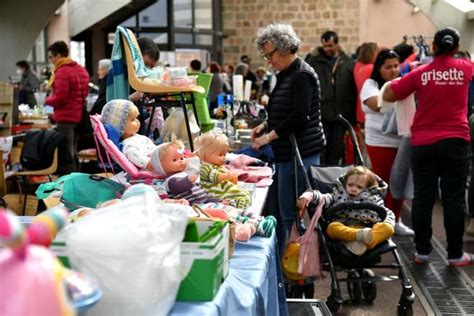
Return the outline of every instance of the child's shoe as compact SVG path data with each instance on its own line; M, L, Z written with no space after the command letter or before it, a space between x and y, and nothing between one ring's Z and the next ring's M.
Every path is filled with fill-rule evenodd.
M429 259L429 255L425 255L419 254L416 252L415 251L414 258L414 262L417 264L424 264L428 263Z
M360 256L365 253L367 249L367 245L364 242L360 241L350 241L345 244L347 249L354 254Z
M367 245L371 243L373 239L373 235L372 230L371 228L364 228L358 230L356 235L357 241L363 242L363 243Z
M454 259L448 259L449 265L450 266L466 266L471 265L474 261L473 255L468 253L464 252L462 256L460 258Z

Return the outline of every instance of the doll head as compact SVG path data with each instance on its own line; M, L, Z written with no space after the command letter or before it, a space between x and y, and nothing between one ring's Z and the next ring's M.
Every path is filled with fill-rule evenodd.
M101 115L101 120L103 124L107 124L114 127L118 132L121 138L124 139L134 135L137 133L140 127L140 123L137 118L139 113L138 109L131 101L120 99L115 99L117 100L112 100L105 104L102 110Z
M225 164L225 157L228 151L229 146L227 138L224 134L209 133L205 133L198 137L195 141L196 151L195 149L195 154L204 162L220 166Z
M168 176L185 170L187 166L187 163L183 153L184 149L184 144L173 135L171 142L160 144L153 154L151 158L151 162L155 171L160 174Z
M360 166L356 166L348 171L344 177L344 183L346 191L349 197L353 199L358 196L361 192L370 187L377 186L378 184L377 178L374 173L367 168Z

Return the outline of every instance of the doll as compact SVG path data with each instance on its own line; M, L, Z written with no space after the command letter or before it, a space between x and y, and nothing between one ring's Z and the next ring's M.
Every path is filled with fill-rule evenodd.
M226 136L222 134L206 133L198 137L195 142L196 148L195 154L201 159L200 175L202 187L206 189L211 195L224 199L233 200L239 209L244 209L251 204L251 195L247 190L240 188L237 184L237 174L226 170L224 167L226 155L229 147Z
M137 134L140 127L140 123L137 117L139 113L138 109L131 101L119 99L109 101L103 108L101 115L101 120L107 130L109 138L117 143L121 140L121 150L129 161L142 170L154 171L151 161L151 155L158 148L151 139L143 135ZM119 134L114 136L114 133Z
M199 172L199 157L184 158L184 145L174 135L171 142L160 144L157 150L152 154L151 161L154 170L161 174L166 175L165 185L167 192L177 199L185 199L191 204L196 203L221 202L221 199L210 195L197 183Z

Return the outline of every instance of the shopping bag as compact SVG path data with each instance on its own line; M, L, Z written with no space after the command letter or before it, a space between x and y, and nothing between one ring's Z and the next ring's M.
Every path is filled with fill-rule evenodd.
M89 311L86 315L124 315L165 316L173 307L182 276L181 251L180 247L188 220L186 206L175 204L164 204L155 193L147 193L130 197L122 201L104 208L97 209L65 229L61 235L66 245L71 265L74 269L92 277L98 282L104 293L103 299Z
M170 141L173 134L179 139L186 143L187 143L189 139L186 126L186 123L183 110L182 108L176 108L166 119L163 125L161 132L162 137L164 142ZM191 133L193 139L199 135L200 129L195 117L193 111L189 110L187 112Z
M300 246L299 253L298 263L298 267L297 271L298 273L307 277L320 277L321 273L321 269L319 251L319 239L315 230L316 225L322 213L322 209L325 203L325 198L321 198L312 217L309 225L306 231L302 236L298 237Z
M61 201L70 209L76 209L82 207L86 207L95 208L99 204L116 198L120 198L125 189L124 185L115 181L99 176L82 173L71 173L60 178L53 182L41 184L35 192L38 199L43 199L58 191L61 196Z

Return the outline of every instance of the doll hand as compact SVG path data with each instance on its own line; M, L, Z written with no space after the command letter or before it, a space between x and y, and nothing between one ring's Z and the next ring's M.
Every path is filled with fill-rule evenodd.
M228 174L228 178L232 183L237 184L238 182L238 175L236 173L232 172L229 171Z
M252 129L251 134L251 138L254 142L255 139L263 134L266 128L266 124L264 123L259 124L259 125Z
M188 178L190 182L195 183L196 179L197 181L197 176L195 175L189 175Z

